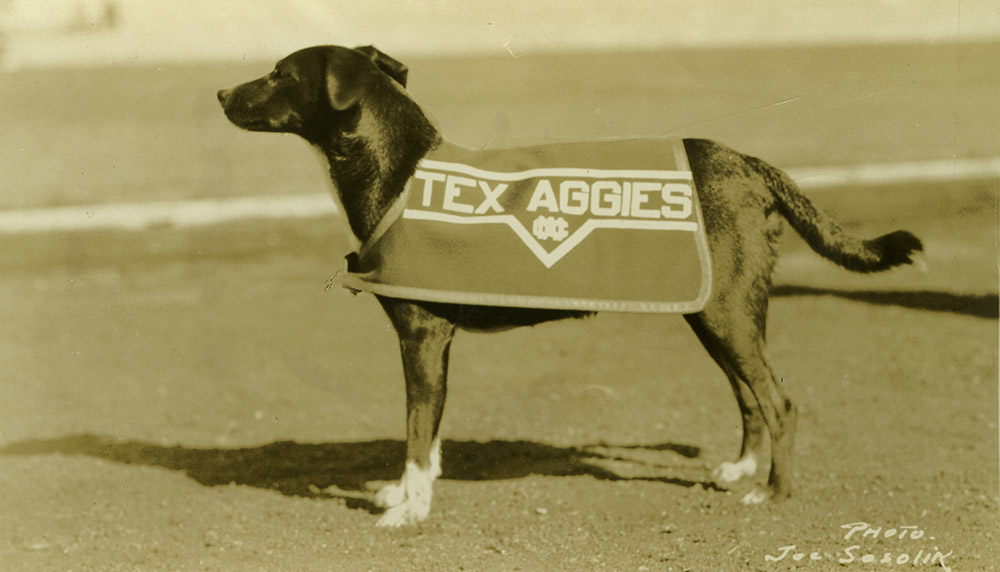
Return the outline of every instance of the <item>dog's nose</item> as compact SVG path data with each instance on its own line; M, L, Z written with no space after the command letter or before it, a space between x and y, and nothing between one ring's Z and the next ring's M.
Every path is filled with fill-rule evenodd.
M217 97L221 104L225 105L227 100L233 91L229 89L218 90Z

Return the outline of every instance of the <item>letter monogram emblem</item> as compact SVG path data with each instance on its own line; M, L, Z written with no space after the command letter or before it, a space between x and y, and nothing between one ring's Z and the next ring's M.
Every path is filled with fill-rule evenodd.
M532 234L540 240L552 239L560 242L568 236L568 223L563 217L551 217L542 215L533 220Z

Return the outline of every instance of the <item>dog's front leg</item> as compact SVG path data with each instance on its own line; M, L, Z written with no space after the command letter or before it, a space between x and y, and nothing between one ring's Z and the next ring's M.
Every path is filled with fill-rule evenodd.
M393 527L416 523L427 517L431 507L433 481L441 474L439 426L445 401L448 354L455 327L450 321L435 315L422 306L408 301L379 298L398 334L405 377L407 404L407 456L403 474L399 483L386 486L376 493L375 504L387 509L376 525Z

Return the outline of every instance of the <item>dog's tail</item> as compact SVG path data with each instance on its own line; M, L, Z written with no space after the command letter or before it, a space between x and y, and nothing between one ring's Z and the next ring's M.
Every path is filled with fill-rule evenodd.
M866 273L883 271L904 264L913 264L917 255L923 251L923 245L920 239L908 231L898 230L870 240L862 240L848 234L828 215L814 206L787 174L754 157L747 157L747 161L764 178L769 189L777 199L779 212L786 218L797 233L820 255L851 271Z

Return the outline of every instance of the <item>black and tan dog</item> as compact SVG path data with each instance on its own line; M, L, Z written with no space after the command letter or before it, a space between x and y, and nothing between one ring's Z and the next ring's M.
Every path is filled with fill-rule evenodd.
M684 143L701 202L712 262L713 290L704 311L684 316L702 343L730 380L741 411L744 431L739 460L721 464L712 476L722 486L756 475L764 467L771 466L766 484L758 484L742 499L749 504L789 495L797 410L770 368L765 349L766 313L778 238L785 218L819 255L855 272L878 272L909 262L923 247L918 238L901 230L870 240L854 239L804 197L786 174L756 158L745 156L712 141L688 139ZM239 127L254 131L286 132L300 135L325 154L338 198L355 237L365 242L415 170L418 161L441 142L440 135L405 90L406 67L374 49L321 46L300 50L279 61L271 74L217 94L228 118ZM379 296L379 300L398 334L406 380L407 414L407 462L400 482L379 490L374 501L386 510L378 524L394 526L420 521L430 513L433 480L440 474L440 441L438 430L444 404L450 342L457 329L488 331L582 316L582 312L502 308L433 303Z

